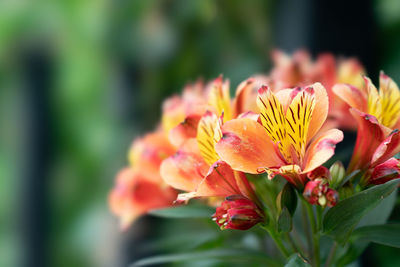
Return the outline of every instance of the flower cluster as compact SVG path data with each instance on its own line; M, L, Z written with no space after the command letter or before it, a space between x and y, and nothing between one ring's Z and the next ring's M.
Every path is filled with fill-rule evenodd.
M330 171L322 165L334 155L335 147L343 138L342 130L354 130L357 124L357 139L352 158L347 171L361 170L363 174L360 185L380 184L399 177L400 163L394 156L400 149L398 126L400 114L400 92L396 84L386 75L381 73L379 91L364 74L364 68L354 59L337 60L330 54L320 55L314 62L305 51L298 51L291 57L280 51L273 51L272 56L275 66L269 75L254 76L239 84L234 99L230 98L230 83L221 76L206 84L200 81L186 86L181 96L173 96L164 102L161 124L157 130L135 141L129 154L130 167L124 169L118 174L116 184L110 195L110 207L121 219L122 226L126 227L138 216L149 210L184 202L192 198L209 198L209 205L218 205L222 198L227 198L221 205L214 216L221 228L245 229L262 221L263 205L246 175L266 173L269 180L278 175L284 178L301 193L310 204L333 207L339 199L337 190L329 187ZM219 218L221 211L227 209L226 218ZM243 210L251 213L242 216ZM240 222L231 218L241 217ZM177 195L177 190L184 192ZM238 209L243 204L246 208Z
M298 199L321 214L341 201L357 193L400 177L400 162L395 156L400 150L400 133L397 129L400 123L400 92L395 82L382 72L378 90L364 72L364 68L354 59L335 59L331 54L322 54L314 62L306 52L301 51L289 56L280 51L274 51L272 55L274 66L270 74L251 77L238 85L232 99L229 81L221 76L207 83L199 82L187 85L181 95L174 96L166 100L160 125L157 130L135 141L129 154L130 166L118 173L116 185L110 195L111 210L120 217L122 226L126 227L138 216L152 209L169 206L186 204L190 199L196 198L216 208L213 219L221 229L246 230L259 223L271 232L271 222L287 210L293 213L288 200ZM352 157L346 171L340 161L328 168L324 166L335 153L336 145L344 139L343 131L358 131ZM265 194L273 194L256 181L273 180L283 188L275 206L265 200Z

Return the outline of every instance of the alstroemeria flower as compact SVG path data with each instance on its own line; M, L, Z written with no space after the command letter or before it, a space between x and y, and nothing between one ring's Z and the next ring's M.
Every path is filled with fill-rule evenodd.
M256 121L246 118L236 119L226 122L222 127L222 137L215 147L218 155L234 169L243 172L256 174L266 170L271 178L276 174L280 174L297 187L302 187L307 179L305 174L320 166L334 154L335 145L343 139L343 133L337 129L331 129L322 133L318 132L325 121L328 111L329 101L325 88L318 82L309 87L281 90L276 93L271 92L267 87L260 88L257 100L257 104L260 110L261 124Z
M143 173L141 169L133 168L125 168L119 172L116 179L116 183L109 195L109 204L112 212L120 218L120 226L123 231L139 216L152 209L161 208L170 206L176 198L177 194L176 190L160 182L155 182L153 177L150 177Z
M173 145L169 143L168 139L164 132L160 131L155 131L135 140L129 152L129 157L130 167L125 168L119 172L116 179L116 183L109 196L109 205L114 214L120 217L121 228L125 229L139 216L152 209L171 206L176 198L177 194L176 190L165 184L160 175L160 166L162 161L173 154L176 150Z
M399 127L400 109L400 92L398 87L395 82L382 72L380 76L380 88L379 92L373 84L370 79L365 77L366 89L362 89L346 84L339 84L334 86L333 91L351 106L350 112L357 121L358 128L356 144L354 149L352 158L348 168L348 173L357 169L365 170L382 163L390 158L400 151L400 136L398 130L392 130Z
M318 55L317 59L314 61L311 60L311 56L305 51L301 50L297 51L291 56L287 55L280 50L274 50L272 54L272 58L274 62L274 67L271 73L271 81L268 83L273 92L286 88L291 88L297 86L303 86L317 82L319 82L326 88L329 99L329 116L327 122L329 124L327 128L337 127L354 130L355 121L349 118L349 106L339 98L335 97L332 91L332 87L337 83L344 83L352 85L361 89L363 88L363 81L362 77L365 73L364 69L360 63L355 59L337 59L331 54L327 53Z
M220 159L214 148L215 143L218 142L222 135L220 128L224 121L228 121L242 111L241 107L245 105L246 101L249 97L248 90L252 90L250 86L254 81L250 80L239 87L237 96L232 102L229 96L229 83L220 77L212 83L208 89L208 104L209 109L201 118L198 123L195 138L191 137L186 139L182 139L181 146L175 154L164 161L161 166L161 174L165 182L175 188L189 192L184 194L179 194L178 201L186 201L191 198L196 197L225 197L231 195L243 195L249 198L253 198L253 191L244 174L233 170L229 165ZM170 140L176 137L173 130L170 134ZM249 113L244 115L250 117Z

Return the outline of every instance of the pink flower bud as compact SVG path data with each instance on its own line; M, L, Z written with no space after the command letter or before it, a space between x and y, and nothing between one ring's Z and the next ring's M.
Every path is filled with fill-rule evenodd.
M327 206L331 207L335 205L337 205L336 204L338 200L338 193L334 190L330 188L328 183L326 179L317 178L317 179L308 182L305 187L303 194L304 198L311 204L314 205L318 204L322 206Z
M331 207L335 206L338 201L339 197L338 192L336 190L329 188L327 191L325 197L326 195L327 204L330 208Z
M220 226L221 230L228 229L246 230L265 220L262 212L255 203L243 196L239 195L233 195L226 198L219 207L217 207L214 215L212 216L214 221Z

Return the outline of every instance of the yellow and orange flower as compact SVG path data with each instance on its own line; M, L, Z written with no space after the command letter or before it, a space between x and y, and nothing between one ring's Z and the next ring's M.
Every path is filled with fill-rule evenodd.
M400 135L397 129L400 125L400 92L396 83L389 77L382 72L380 76L380 87L378 91L369 78L365 77L366 87L361 89L347 84L338 84L334 86L333 90L336 95L344 100L351 107L350 111L357 122L358 128L356 144L353 153L352 159L348 168L348 173L357 169L365 170L381 164L393 156L400 151Z
M126 229L138 216L145 214L148 210L171 206L176 198L177 194L176 190L164 183L160 175L160 165L163 160L174 153L175 149L169 142L165 134L160 131L148 134L142 138L136 139L129 153L130 166L123 169L117 174L115 186L111 191L109 197L109 204L113 213L120 217L120 224L122 229Z
M185 194L179 194L178 201L185 201L194 197L225 197L231 195L243 195L254 200L253 191L244 174L240 172L233 171L231 167L220 159L213 146L218 142L222 135L221 130L221 125L234 117L241 115L247 117L251 117L255 114L250 113L242 114L242 113L248 105L248 100L253 99L251 93L255 79L250 79L238 86L236 98L232 101L229 96L229 85L228 81L223 81L222 76L213 81L207 89L208 110L200 119L196 127L196 134L187 135L177 134L174 128L170 133L170 139L179 138L180 142L171 141L175 143L180 143L180 148L176 153L164 161L161 166L161 174L165 182L175 188L189 192ZM177 126L182 129L185 125L188 117L184 122ZM189 138L181 138L183 136Z
M311 171L318 167L330 158L334 153L335 145L343 139L343 132L334 128L320 134L320 130L328 115L329 99L325 89L319 82L307 87L281 90L275 93L265 86L259 89L257 103L260 113L261 123L247 118L234 119L225 123L222 127L222 137L215 147L219 156L235 170L255 174L265 171L272 177L276 174L283 175L290 183L302 188L306 180L306 173Z

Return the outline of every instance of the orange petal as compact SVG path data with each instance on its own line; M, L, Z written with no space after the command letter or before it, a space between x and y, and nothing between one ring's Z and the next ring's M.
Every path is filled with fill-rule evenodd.
M217 161L211 166L207 175L201 182L198 187L196 191L197 196L210 197L210 196L219 197L225 197L230 195L241 194L241 192L237 184L232 168L225 162L221 161Z
M137 217L152 209L160 208L170 206L177 196L177 192L173 189L165 184L157 183L147 177L144 176L143 173L133 168L125 168L118 173L116 183L109 196L109 204L113 213L120 217L120 224L122 229L126 229Z
M328 115L329 103L328 95L325 88L319 83L314 83L314 84L310 86L314 89L315 101L315 105L311 120L309 126L307 137L307 143L313 138L320 129L324 123Z
M302 173L306 173L315 169L320 166L333 156L336 144L343 140L343 132L337 129L331 129L326 132L322 134L310 144L310 145L307 149L304 167Z
M257 174L260 167L266 167L279 166L283 164L283 160L281 159L277 150L273 143L266 133L263 127L258 123L253 120L246 118L236 119L227 122L223 125L222 130L223 136L219 142L215 146L217 152L223 161L227 162L232 168L232 169L249 173Z
M209 166L203 159L198 148L196 139L188 139L183 145L180 150L173 155L162 162L160 170L161 175L164 181L169 185L177 189L188 191L194 191L205 175L207 173Z
M351 107L350 111L355 119L357 120L358 127L356 143L354 149L351 161L348 168L348 173L357 169L364 169L369 167L373 155L378 147L390 133L392 131L390 129L380 124L377 119L373 116L365 113Z
M169 132L169 141L176 147L180 147L187 139L192 138L196 138L197 132L197 127L201 116L197 115L191 115L187 117L186 117L184 121L174 128Z
M143 137L135 140L129 152L129 161L131 166L141 170L141 172L146 174L146 176L151 177L155 181L161 181L159 173L159 169L162 161L173 154L176 150L169 141L165 134L162 132L155 132L146 135Z
M367 110L367 97L363 91L362 90L351 85L345 84L336 84L332 89L335 94L341 99L346 102L349 106L357 109L361 111L366 112Z
M249 101L250 96L251 98L251 93L253 89L254 83L254 79L251 78L239 84L238 88L237 86L236 94L235 98L233 102L233 107L234 117L238 117L241 113L249 111L255 111L257 110L253 110L247 109L246 104L251 101ZM255 101L255 97L253 100Z

